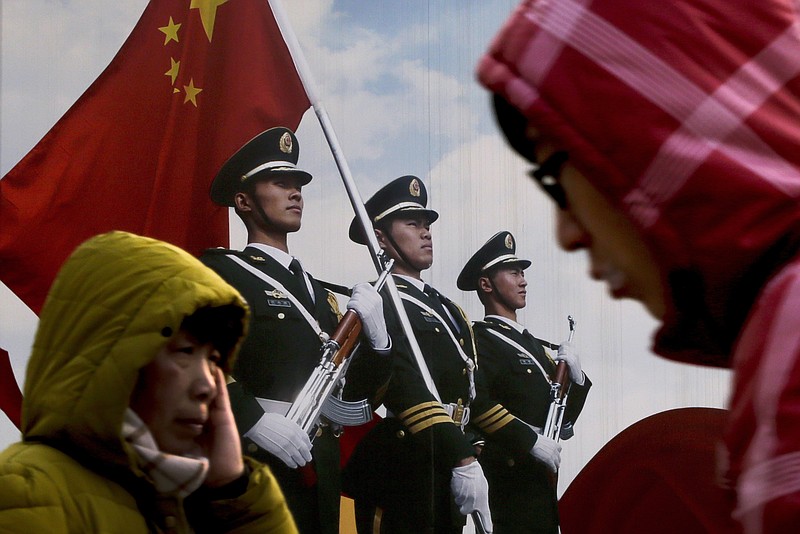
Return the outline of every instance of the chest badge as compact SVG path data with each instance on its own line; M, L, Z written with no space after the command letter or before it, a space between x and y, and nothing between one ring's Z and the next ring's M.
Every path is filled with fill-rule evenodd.
M267 297L267 304L272 307L290 308L292 305L288 298L286 294L276 289L270 290L264 290Z
M266 295L274 299L286 299L289 297L284 293L282 292L277 289L274 289L270 291L265 290Z

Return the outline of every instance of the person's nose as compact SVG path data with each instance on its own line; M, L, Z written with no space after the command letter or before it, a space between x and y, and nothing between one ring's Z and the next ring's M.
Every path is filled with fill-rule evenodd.
M301 200L302 198L302 191L300 186L296 186L291 188L290 193L290 199L295 200Z
M558 210L556 216L556 238L559 245L564 251L574 251L589 247L589 235L580 223L574 217L568 210Z
M216 367L210 360L206 359L197 365L196 372L192 385L192 394L194 398L203 402L211 402L217 395L217 388L215 372Z

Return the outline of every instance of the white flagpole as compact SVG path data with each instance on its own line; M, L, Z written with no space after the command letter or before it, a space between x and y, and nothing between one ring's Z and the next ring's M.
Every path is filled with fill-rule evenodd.
M321 126L334 158L357 218L361 225L374 263L378 274L384 269L379 256L380 248L362 199L355 184L328 115L316 93L316 85L299 43L283 8L280 0L267 0L292 58L307 95ZM385 284L398 317L411 347L413 354L426 385L437 401L441 403L441 398L428 369L396 287L393 277L389 276Z

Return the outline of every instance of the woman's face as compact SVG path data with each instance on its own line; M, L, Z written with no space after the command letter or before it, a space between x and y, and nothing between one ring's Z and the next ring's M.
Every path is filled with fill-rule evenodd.
M217 396L217 385L215 379L216 366L221 354L209 343L200 344L182 329L170 339L151 363L141 370L138 382L131 399L130 408L144 421L162 452L179 455L198 456L203 453L198 441L208 421L210 405Z
M625 214L611 204L592 184L584 175L567 160L553 178L560 184L566 199L564 207L556 210L556 237L561 248L567 251L586 250L590 260L590 277L605 282L612 297L617 299L630 298L641 301L654 317L663 318L665 311L665 289L659 267L639 231ZM546 142L537 142L536 159L543 162L556 151L556 147Z

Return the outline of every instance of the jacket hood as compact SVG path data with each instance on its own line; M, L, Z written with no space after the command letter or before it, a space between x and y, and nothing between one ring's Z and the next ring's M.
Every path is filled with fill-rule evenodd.
M22 431L25 441L42 441L92 460L127 467L130 463L128 450L120 436L122 421L140 370L152 360L174 332L179 330L182 320L199 308L232 305L248 310L241 296L215 273L185 251L163 242L122 232L112 232L94 237L78 247L62 266L44 304L27 369L24 391ZM234 350L226 364L230 368Z
M668 309L654 343L654 351L671 359L718 366L729 366L730 348L763 280L797 251L800 217L797 202L800 191L800 76L800 33L796 2L789 0L683 0L644 3L638 0L524 1L510 17L479 64L478 79L508 103L549 140L568 152L571 163L617 208L627 214L641 232L659 264L667 291Z

